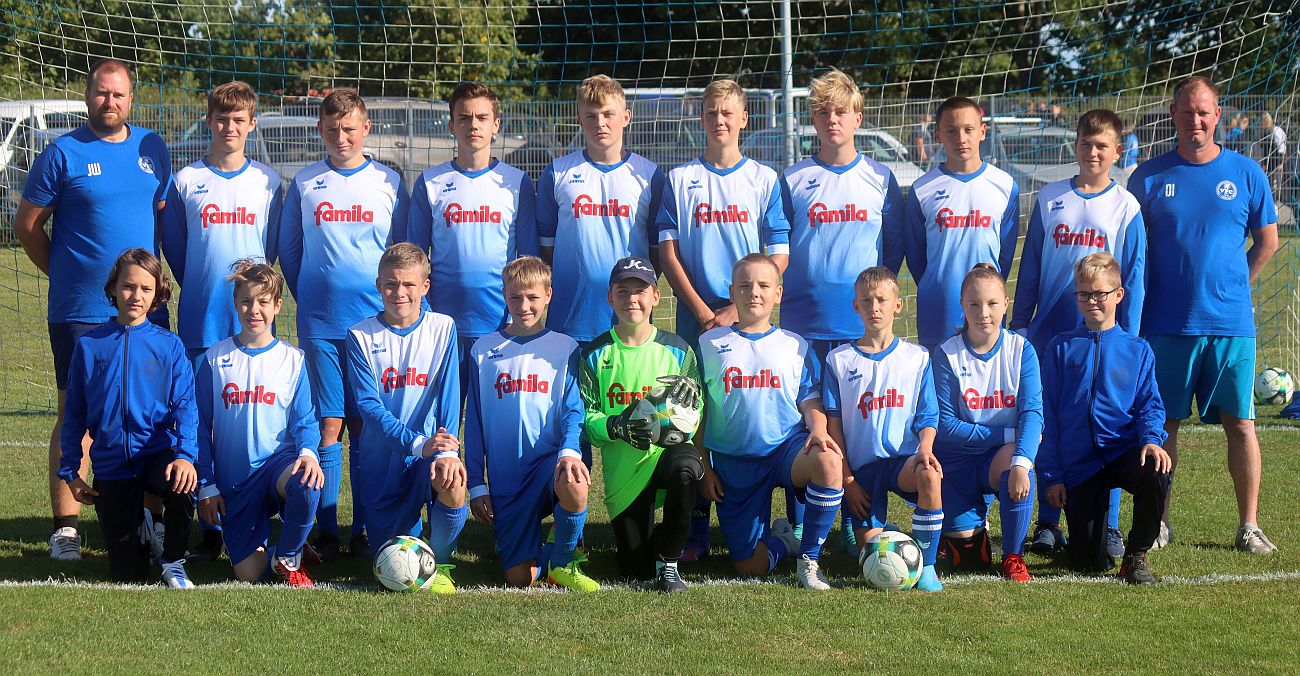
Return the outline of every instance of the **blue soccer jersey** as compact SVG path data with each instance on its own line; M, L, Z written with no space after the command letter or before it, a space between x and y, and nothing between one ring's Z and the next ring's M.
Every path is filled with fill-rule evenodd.
M138 247L156 253L156 205L166 199L171 179L171 163L163 138L149 129L128 124L128 137L122 142L108 142L99 138L85 125L55 139L34 161L21 196L38 207L54 208L50 232L48 308L47 319L51 322L104 322L117 314L102 290L115 260L125 249Z
M964 334L953 336L934 349L932 356L939 413L935 452L941 463L944 458L983 453L1007 443L1016 442L1012 463L1031 469L1037 453L1043 428L1042 388L1038 359L1032 346L1023 336L1003 329L997 343L988 353L979 354L970 349Z
M1011 329L1025 329L1036 350L1042 353L1055 335L1072 330L1083 322L1074 297L1074 265L1085 256L1100 252L1112 253L1119 262L1125 297L1118 309L1118 321L1129 333L1138 334L1145 294L1146 233L1140 208L1131 194L1116 182L1099 193L1082 193L1074 185L1074 178L1048 184L1039 192L1029 224L1018 273Z
M475 338L491 333L504 325L507 314L502 292L501 274L505 264L521 255L536 255L535 195L531 179L521 170L495 160L486 169L472 172L463 171L450 161L424 171L414 186L407 235L411 242L430 253L432 268L429 296L430 308L453 318L462 337Z
M680 259L694 289L709 307L716 309L729 305L729 288L733 263L750 253L789 254L789 227L783 207L778 177L772 169L745 157L732 168L719 169L699 158L669 171L657 224L659 242L675 241ZM678 321L690 311L678 304Z
M1215 159L1201 165L1184 160L1175 149L1140 165L1129 180L1129 188L1141 206L1148 233L1147 295L1160 301L1145 305L1141 330L1143 335L1182 335L1255 336L1255 326L1245 242L1249 232L1273 225L1278 219L1269 181L1256 161L1223 148Z
M357 498L366 509L384 510L407 499L401 493L401 475L420 458L424 442L441 428L453 435L458 434L460 418L459 358L455 322L447 315L424 311L414 325L400 329L390 327L377 316L362 320L348 330L348 385L353 392L364 423L359 441L361 455Z
M846 458L854 472L878 460L915 454L919 446L919 432L926 428L937 428L938 412L929 353L921 346L895 338L891 345L879 353L869 354L850 342L829 352L822 382L823 402L828 416L839 417L843 428Z
M368 158L359 168L337 170L324 160L300 170L286 190L280 226L278 253L287 284L297 301L298 338L343 339L351 325L383 310L375 282L379 260L389 244L405 240L408 198L399 173Z
M897 274L902 262L902 194L892 173L886 166L861 154L845 166L826 165L814 156L805 159L785 170L781 180L786 216L790 226L789 263L783 278L784 289L780 325L810 340L847 340L859 337L864 329L857 314L850 311L854 294L853 283L863 269L883 264Z
M272 457L283 452L316 457L320 443L319 422L315 414L302 351L278 340L263 348L246 348L232 336L209 348L200 362L196 376L195 393L199 414L199 500L218 494L232 495L240 493L246 479Z
M470 499L489 494L489 482L492 495L512 495L523 488L539 462L554 462L559 455L582 459L579 447L585 408L578 387L578 345L573 339L551 330L533 336L517 337L494 332L479 339L471 349L470 357L474 365L468 396L465 437L467 474Z
M548 309L547 325L551 329L568 335L580 342L587 342L608 331L615 319L606 301L610 268L620 259L629 256L647 257L658 241L653 221L658 210L665 176L654 163L632 152L620 163L609 165L592 162L583 151L575 151L552 162L539 176L537 200L537 223L539 246L553 248L553 297Z
M201 160L177 171L162 218L162 244L167 260L181 287L178 309L178 332L188 350L207 348L241 330L232 300L233 288L226 280L235 261L249 257L274 262L281 206L280 177L263 163L248 160L238 171L224 172Z
M709 330L700 336L700 363L706 398L704 444L709 451L732 456L764 457L774 452L795 433L803 429L800 405L807 401L821 398L818 364L807 341L792 332L775 327L762 334L749 334L728 326Z
M913 184L905 209L904 247L908 267L917 285L917 318L918 342L931 348L953 334L962 323L960 285L965 276L978 262L996 265L1004 279L1008 274L1014 258L1019 226L1019 191L1013 179L1005 172L986 163L971 174L953 174L940 166L931 170Z

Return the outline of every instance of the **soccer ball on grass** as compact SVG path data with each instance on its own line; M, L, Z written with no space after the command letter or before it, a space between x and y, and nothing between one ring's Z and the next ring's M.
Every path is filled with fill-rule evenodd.
M868 540L860 555L859 561L862 579L872 588L882 590L904 590L912 588L920 577L923 565L922 553L920 548L914 540L906 534L895 531L884 531Z
M1260 372L1254 383L1254 395L1257 403L1263 405L1274 404L1280 404L1288 402L1296 388L1294 377L1288 372L1280 368L1270 367Z
M376 578L385 588L395 591L413 591L429 588L436 571L434 552L424 541L418 538L405 535L399 535L389 540L379 549L374 561L373 571Z

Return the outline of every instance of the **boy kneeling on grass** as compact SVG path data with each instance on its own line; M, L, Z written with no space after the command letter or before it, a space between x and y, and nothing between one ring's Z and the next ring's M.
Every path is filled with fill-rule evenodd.
M1155 359L1149 344L1117 326L1116 311L1125 294L1117 261L1110 253L1093 253L1075 265L1075 295L1085 326L1057 336L1050 344L1043 363L1045 426L1039 457L1039 467L1050 503L1064 509L1071 535L1068 547L1069 565L1078 572L1111 570L1115 563L1106 550L1106 521L1109 488L1119 487L1133 494L1134 515L1119 575L1130 584L1153 584L1156 580L1147 567L1146 554L1156 539L1169 489L1170 456L1161 446L1165 441L1165 411L1155 380Z

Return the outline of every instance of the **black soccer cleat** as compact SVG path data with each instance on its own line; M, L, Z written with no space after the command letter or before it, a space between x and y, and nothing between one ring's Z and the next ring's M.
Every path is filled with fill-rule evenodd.
M982 528L969 537L960 538L941 535L939 543L938 560L944 564L945 570L984 573L989 572L992 566L991 547L987 530Z
M197 549L191 553L187 558L192 561L215 561L219 559L223 553L224 547L222 532L217 530L204 529L202 540Z
M322 562L332 562L338 558L340 551L340 541L336 534L322 533L316 539L313 545Z
M1123 556L1119 576L1131 585L1146 585L1155 584L1157 580L1148 567L1146 553L1136 553Z
M352 557L357 558L370 558L368 535L363 531L352 536L349 541L349 550Z
M681 576L677 566L677 561L665 563L661 561L657 567L654 585L656 590L666 593L670 593L684 591L689 587Z

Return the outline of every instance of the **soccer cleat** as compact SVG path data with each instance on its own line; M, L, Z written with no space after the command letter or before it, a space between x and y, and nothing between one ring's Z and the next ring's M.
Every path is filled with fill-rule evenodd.
M1161 549L1168 546L1173 540L1172 530L1167 523L1162 521L1159 530L1157 537L1151 547L1152 550Z
M340 548L340 542L337 535L326 532L318 535L313 545L322 561L327 563L338 559Z
M655 589L661 592L670 593L684 591L689 587L680 574L676 561L670 562L657 561L656 566L656 576L654 582Z
M809 558L806 554L799 557L796 567L796 577L802 587L806 589L822 591L830 590L831 587L820 569L818 560Z
M161 576L163 581L169 588L176 589L192 589L196 586L189 578L186 570L184 566L185 559L179 559L173 562L164 562L161 564L162 572Z
M928 565L923 568L915 588L927 592L936 592L944 590L941 582L938 578L933 565Z
M1113 558L1119 558L1125 555L1125 543L1122 534L1118 529L1107 527L1106 538L1106 546L1107 554Z
M1134 554L1124 555L1121 565L1119 575L1125 582L1135 585L1155 584L1157 580L1151 572L1148 567L1145 553L1136 553Z
M355 534L350 538L348 546L350 555L357 558L369 558L369 544L368 537L364 529L361 533Z
M429 592L440 594L454 594L456 590L453 580L450 575L450 571L456 567L452 564L436 564L436 569L435 574L427 588Z
M309 588L314 587L314 580L302 565L305 558L302 552L292 557L275 557L273 568L275 573L288 585L297 588Z
M601 588L600 584L581 571L580 564L586 562L588 558L576 552L571 562L563 566L553 567L548 564L547 581L552 586L564 588L577 592L592 592L597 591Z
M140 541L150 549L151 564L160 564L163 553L163 542L165 535L165 527L148 508L143 508L143 517L140 527Z
M1021 555L1017 554L1009 554L1003 557L1001 568L1001 572L1002 576L1010 580L1020 582L1027 582L1031 581L1031 577Z
M1266 554L1275 553L1277 549L1258 527L1253 524L1247 524L1240 527L1236 534L1235 547L1239 551L1255 554Z
M981 529L969 537L959 537L941 536L937 555L939 560L944 562L947 570L986 573L992 565L991 559L992 553L987 529Z
M224 545L222 533L220 530L203 529L203 538L196 551L192 553L189 559L193 560L210 561L214 561L220 558L224 549Z
M693 518L691 522L691 533L688 537L687 543L679 560L682 563L692 563L706 560L710 555L710 537L708 521L704 519Z
M800 550L801 542L800 538L796 534L794 528L786 519L782 518L774 521L771 528L771 535L781 540L785 544L787 552L787 556L792 558L798 556Z
M1029 551L1042 554L1066 547L1067 540L1059 525L1040 525L1036 527L1028 547Z
M76 528L64 526L55 530L49 540L51 559L63 561L73 561L81 559L81 550L82 540Z
M310 543L304 542L301 552L302 560L303 564L308 565L315 565L322 562L322 558L316 550Z

